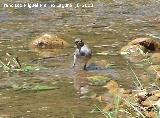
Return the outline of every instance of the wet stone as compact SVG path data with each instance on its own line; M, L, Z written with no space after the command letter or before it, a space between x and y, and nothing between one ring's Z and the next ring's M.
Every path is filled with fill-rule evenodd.
M157 118L157 114L155 112L151 111L152 112L147 112L145 113L148 118Z
M148 99L151 101L157 101L159 98L156 96L154 95L147 98Z
M132 90L127 90L123 89L120 91L124 94L132 94Z
M146 100L141 102L141 103L144 107L148 107L153 105L153 102L149 101L151 100L146 99Z
M111 93L117 93L119 90L119 86L117 82L112 80L110 81L104 86L103 87L107 88L110 94Z
M159 98L160 98L160 97L160 91L154 94L156 95L153 95Z

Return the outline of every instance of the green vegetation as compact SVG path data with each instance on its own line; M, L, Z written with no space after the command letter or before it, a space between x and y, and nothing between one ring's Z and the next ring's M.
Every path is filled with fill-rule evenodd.
M88 77L88 79L91 85L104 85L110 80L112 79L104 76L90 76L92 77Z
M35 86L30 90L37 91L41 91L52 90L57 89L59 88L55 86L41 85L37 85Z
M41 83L35 84L31 84L27 83L20 85L19 85L15 83L13 85L12 83L12 88L17 91L20 90L34 91L41 91L54 90L60 88L56 85L52 85L40 84Z
M41 69L45 69L46 68L39 67L35 67L27 65L26 65L22 67L22 66L18 58L19 57L15 57L8 53L6 53L7 58L6 56L5 61L3 61L0 59L1 68L2 68L4 72L20 72L18 71L25 72L30 72L37 71Z

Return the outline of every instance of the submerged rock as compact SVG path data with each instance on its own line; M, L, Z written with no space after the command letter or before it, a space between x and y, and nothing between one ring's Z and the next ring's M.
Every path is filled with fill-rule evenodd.
M31 88L31 90L36 91L40 91L53 90L58 88L59 87L45 85L39 85L41 84L37 85Z
M95 64L101 67L106 67L108 63L108 61L106 60L99 60L95 62Z
M112 79L104 76L89 76L91 77L87 77L87 78L91 85L105 85L106 83L107 82Z
M118 83L115 81L112 80L108 82L104 87L108 89L109 93L118 93L119 89L120 89Z

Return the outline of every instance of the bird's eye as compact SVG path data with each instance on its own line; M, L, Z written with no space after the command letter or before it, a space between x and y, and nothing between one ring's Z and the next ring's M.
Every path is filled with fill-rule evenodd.
M79 41L75 41L76 45L78 42Z

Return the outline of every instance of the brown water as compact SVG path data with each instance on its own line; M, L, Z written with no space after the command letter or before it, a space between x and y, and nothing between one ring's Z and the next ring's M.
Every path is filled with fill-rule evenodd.
M47 69L29 73L12 73L10 74L0 71L0 117L5 118L45 118L49 117L54 118L70 118L74 116L76 118L99 118L104 116L100 114L91 114L90 111L94 108L94 104L99 104L95 101L87 98L80 98L79 92L82 87L89 89L90 92L99 93L103 92L102 88L88 86L85 77L91 75L98 75L96 74L108 75L115 79L123 86L129 88L135 86L131 78L130 73L126 66L126 62L119 54L119 49L132 39L149 34L156 35L160 33L160 1L156 0L103 0L98 0L87 2L88 1L79 2L80 4L93 3L94 7L92 8L64 8L66 9L58 8L31 8L33 9L25 8L21 8L17 9L13 8L3 8L4 1L0 0L0 57L3 58L7 52L11 53L18 56L23 65L28 65L44 67ZM42 58L42 55L32 51L27 45L36 37L44 33L48 33L55 34L73 45L73 40L77 37L84 39L92 49L94 54L91 63L100 60L106 60L110 64L115 64L117 67L110 69L94 69L94 67L85 72L78 68L74 71L71 67L73 62L73 56L74 48L72 47L66 49L62 54L70 54L67 56L54 58L38 61L31 61L38 58ZM37 83L54 86L54 85L58 86L58 89L47 91L33 91L21 90L17 91L10 88L13 85L32 85ZM109 55L105 56L96 55L96 53L103 52L103 51L107 51ZM39 0L39 2L51 3L53 2L49 0L44 1ZM25 0L22 2L38 2L37 0L32 1L30 0ZM95 47L102 45L109 45L102 48ZM76 4L77 2L70 1L71 4ZM141 73L141 71L137 69L137 74ZM13 3L13 1L7 0ZM56 3L62 3L57 1Z

